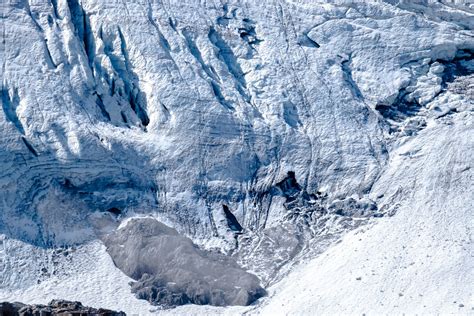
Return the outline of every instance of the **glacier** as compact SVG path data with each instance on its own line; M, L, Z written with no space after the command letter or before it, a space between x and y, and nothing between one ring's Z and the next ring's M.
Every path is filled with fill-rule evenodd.
M474 134L474 6L462 1L375 1L245 0L213 1L137 0L133 1L61 0L8 0L0 2L2 42L0 52L2 87L0 119L0 301L46 304L53 299L80 300L84 305L109 308L142 315L152 313L249 313L253 314L334 313L472 313L474 262L472 258ZM210 280L215 272L225 280L216 288L248 287L250 293L269 293L258 300L190 300L195 303L219 305L252 305L220 307L187 305L164 311L159 301L146 294L151 284L168 282L163 291L173 293L186 278L162 272L171 269L159 254L172 244L178 251L174 258L193 278ZM142 236L133 224L153 221L155 236ZM126 269L147 265L151 259L151 275L141 276ZM192 260L216 268L193 271ZM135 298L132 289L152 302Z

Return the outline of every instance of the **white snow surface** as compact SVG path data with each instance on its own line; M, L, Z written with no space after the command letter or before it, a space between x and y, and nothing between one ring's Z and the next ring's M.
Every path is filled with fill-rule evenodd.
M0 47L1 78L0 153L0 300L44 303L57 298L81 301L85 305L125 311L129 314L261 314L265 315L324 314L474 314L474 252L472 232L474 225L474 6L464 1L363 1L262 0L197 1L1 0ZM99 237L135 216L153 216L194 240L202 247L236 255L244 267L256 273L268 287L269 295L248 307L184 306L164 311L132 296L128 278L114 265ZM280 183L291 170L301 190L301 205L289 207ZM222 205L227 205L244 229L237 251L235 237L226 220ZM123 211L116 221L103 214L112 206ZM343 205L343 215L331 213L329 205ZM361 205L376 206L367 216ZM350 214L349 200L355 201L356 211ZM325 197L316 203L315 193Z

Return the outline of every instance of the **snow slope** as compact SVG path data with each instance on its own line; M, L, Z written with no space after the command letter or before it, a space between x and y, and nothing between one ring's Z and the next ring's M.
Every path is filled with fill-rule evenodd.
M375 224L352 232L339 243L319 257L302 265L282 282L271 289L275 294L256 312L266 315L295 314L365 314L369 315L392 314L474 314L474 251L473 238L474 218L473 214L474 200L473 183L474 117L471 112L459 115L448 125L442 123L425 130L414 140L408 142L395 151L386 172L375 186L393 186L408 193L406 198L400 200L399 209L393 217L382 219Z
M107 254L103 245L98 242L94 242L81 247L75 255L73 260L68 262L67 275L53 275L47 278L42 282L25 287L12 290L4 288L0 290L0 297L2 301L15 301L47 304L53 299L60 297L66 297L89 304L96 307L110 307L115 306L130 315L137 314L144 315L149 314L156 309L143 300L139 300L132 295L128 283L132 280L115 267L111 259ZM25 261L32 260L31 247L11 242L4 242L4 252L13 252L16 257L24 256L23 264L28 265ZM2 273L11 273L6 270Z

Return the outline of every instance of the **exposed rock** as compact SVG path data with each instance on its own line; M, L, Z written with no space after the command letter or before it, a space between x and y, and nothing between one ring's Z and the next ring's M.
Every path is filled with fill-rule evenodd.
M16 302L12 303L6 302L0 303L0 315L5 316L39 316L62 315L68 315L87 316L91 315L108 316L125 316L125 312L118 312L106 309L99 308L99 309L84 306L79 302L75 302L63 300L53 300L47 305L36 304L32 305L28 305Z

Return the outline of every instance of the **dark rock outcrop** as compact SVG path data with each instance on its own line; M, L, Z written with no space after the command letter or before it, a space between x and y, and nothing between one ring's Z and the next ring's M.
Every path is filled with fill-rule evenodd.
M110 316L125 316L125 312L118 312L106 309L99 308L99 309L84 306L79 302L74 302L62 300L53 300L47 305L42 305L38 304L32 305L28 305L17 302L12 303L8 302L0 303L0 316L39 316L62 315L87 316L91 315Z

